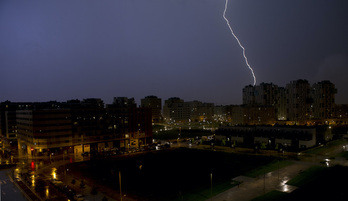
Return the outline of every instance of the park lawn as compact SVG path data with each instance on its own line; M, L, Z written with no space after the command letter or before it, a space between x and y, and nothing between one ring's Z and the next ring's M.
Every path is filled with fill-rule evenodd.
M344 151L340 153L335 157L342 157L346 159L347 161L348 159L348 151Z
M247 173L245 176L251 177L255 178L261 175L263 175L269 172L271 172L282 168L293 164L293 162L292 161L282 160L275 160L270 163L266 165L259 167Z
M230 181L220 182L222 183L213 184L212 194L211 192L211 188L207 188L199 190L199 189L194 190L191 192L187 192L177 199L173 200L174 201L184 200L187 201L203 201L208 199L211 198L211 195L214 196L219 194L237 185L236 183L232 184Z
M322 172L327 168L320 166L313 166L308 169L304 171L294 178L287 182L287 185L290 185L299 187L303 186L308 183L312 181L317 178L320 174Z
M329 149L335 147L339 145L343 145L347 144L347 140L343 139L338 139L340 140L336 140L329 142L325 145L318 147L313 148L306 151L304 151L304 153L313 154L323 154L327 152L328 150Z
M279 169L293 164L293 162L291 161L284 160L280 161L276 160L273 160L273 161L265 165L248 172L245 176L254 177L254 178L263 174L277 170L279 167ZM211 189L209 188L205 188L207 189L203 189L199 190L197 189L191 192L186 193L179 199L175 199L178 200L197 201L210 199L211 195ZM226 181L221 183L215 184L213 184L213 191L212 195L214 196L227 190L239 184L237 183L231 183L231 181ZM281 193L283 195L282 191L278 193L274 192L269 195L271 197L275 195L277 199ZM267 200L267 197L265 197L265 200Z
M277 191L278 190L273 190L275 191L272 191L256 198L252 199L252 201L275 201L282 200L287 194L288 193Z
M256 177L264 174L270 172L277 170L278 168L282 168L293 164L293 163L294 162L286 160L282 161L275 160L261 167L255 169L247 173L246 176L252 177ZM176 199L177 201L181 200L194 201L201 201L209 199L211 196L211 189L209 188L205 188L207 189L203 189L199 190L197 189L191 192L186 193L180 198ZM221 183L215 184L213 184L213 191L212 195L215 196L239 184L235 183L231 183L231 181L226 181ZM282 195L283 197L285 193L277 191L273 192L271 192L265 195L260 197L261 200L276 200L280 198Z
M273 157L267 156L259 156L220 152L216 151L181 148L149 152L133 155L123 155L113 158L97 158L93 160L70 164L69 169L70 174L78 175L77 177L84 178L88 178L93 182L107 186L113 189L119 189L118 176L117 172L122 172L122 191L128 195L149 200L206 200L211 197L210 174L213 173L213 196L232 188L235 184L231 184L231 179L237 176L242 175L260 166L266 166L273 161L277 161L276 162L272 169L276 170L278 167L277 160Z

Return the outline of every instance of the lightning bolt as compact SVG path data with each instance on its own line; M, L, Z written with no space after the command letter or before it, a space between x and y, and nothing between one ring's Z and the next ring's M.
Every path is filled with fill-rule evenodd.
M256 84L256 78L252 67L249 65L248 60L245 53L245 49L244 46L243 46L238 38L234 33L228 19L227 19L225 15L227 10L228 4L228 0L226 0L225 5L224 11L223 13L223 17L225 20L232 34L237 41L240 47L242 48L243 52L243 56L245 60L246 65L247 65L251 72L254 80L254 87Z

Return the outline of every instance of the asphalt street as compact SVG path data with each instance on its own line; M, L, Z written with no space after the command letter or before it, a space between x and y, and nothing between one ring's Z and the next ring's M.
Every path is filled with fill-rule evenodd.
M21 191L13 182L9 177L8 175L12 171L8 170L1 170L0 172L0 176L1 194L1 201L27 201L26 197L25 196Z

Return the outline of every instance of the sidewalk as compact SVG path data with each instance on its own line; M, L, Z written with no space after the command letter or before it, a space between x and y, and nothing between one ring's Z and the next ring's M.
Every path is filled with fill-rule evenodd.
M261 175L257 178L253 178L242 176L237 177L232 180L238 181L243 183L238 186L236 186L209 199L206 201L212 201L210 200L219 201L228 201L232 200L243 201L247 201L255 198L271 191L277 190L290 193L297 188L293 186L286 185L287 180L288 181L311 166L304 164L294 164L283 168L278 171L278 170ZM279 177L277 176L279 172Z

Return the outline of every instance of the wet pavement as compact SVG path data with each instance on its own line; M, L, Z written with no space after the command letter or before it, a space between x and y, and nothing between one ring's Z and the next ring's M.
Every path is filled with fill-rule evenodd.
M10 176L12 177L16 184L27 197L32 200L68 200L68 196L57 186L68 186L76 192L76 194L82 194L86 200L101 200L105 197L110 201L116 200L108 196L100 190L98 189L95 195L91 192L94 185L84 180L85 185L82 189L80 186L81 179L74 177L66 168L66 164L88 160L90 158L72 154L69 154L64 156L60 155L51 157L46 156L34 157L22 156L16 157L17 167L10 171ZM40 180L45 182L44 190L40 192L36 192L35 185L37 185ZM76 184L72 186L71 182L74 178L76 180Z
M296 187L288 185L285 183L303 171L311 166L307 164L294 164L289 166L288 166L272 172L267 173L256 178L241 176L232 179L233 181L237 181L242 184L236 186L209 199L207 201L213 200L216 201L227 201L232 200L245 201L250 200L257 197L269 192L276 190L283 192L290 193L297 188Z
M26 196L26 194L15 184L13 180L8 176L11 172L8 168L7 170L1 170L0 173L0 183L1 187L0 194L1 198L0 200L7 201L27 201Z

